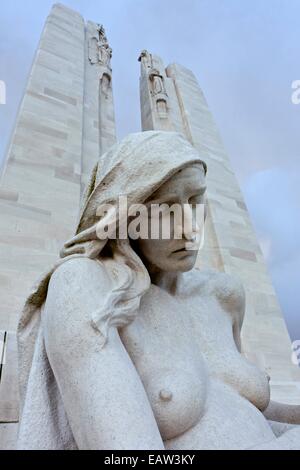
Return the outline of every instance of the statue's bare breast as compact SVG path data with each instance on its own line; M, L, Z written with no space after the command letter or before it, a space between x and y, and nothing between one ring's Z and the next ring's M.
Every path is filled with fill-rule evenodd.
M223 308L213 283L200 276L199 288L188 292L183 289L181 294L174 297L153 284L150 290L142 299L140 311L135 321L120 332L121 338L142 380L162 436L167 448L195 448L218 447L247 447L272 439L274 435L259 409L268 405L269 396L268 377L240 355L233 338L233 324L232 315ZM208 289L207 282L211 284Z

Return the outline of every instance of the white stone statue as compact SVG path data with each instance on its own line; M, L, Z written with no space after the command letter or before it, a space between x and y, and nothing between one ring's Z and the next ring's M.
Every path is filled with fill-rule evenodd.
M103 25L97 25L91 22L89 22L90 25L94 25L94 30L91 37L90 37L88 42L89 46L88 51L89 49L89 60L91 64L98 64L111 71L111 66L112 50L108 42Z
M149 69L153 69L153 61L152 54L151 54L146 50L142 50L140 55L138 59L139 62L142 62L146 70Z
M94 171L87 189L76 235L64 245L59 263L39 282L26 302L20 321L18 333L20 368L21 413L19 443L20 449L190 449L300 449L300 407L270 403L269 377L240 354L240 334L245 306L244 291L239 281L224 273L206 272L194 268L198 250L188 250L185 244L195 242L197 227L193 224L190 232L182 230L182 238L175 239L172 230L170 239L112 239L109 235L116 220L121 223L121 216L97 216L97 208L107 202L116 208L119 195L127 196L129 204L153 203L180 204L185 215L193 220L195 204L205 204L205 180L206 166L194 148L178 133L150 131L131 135L109 150ZM108 226L107 239L98 238L99 228Z

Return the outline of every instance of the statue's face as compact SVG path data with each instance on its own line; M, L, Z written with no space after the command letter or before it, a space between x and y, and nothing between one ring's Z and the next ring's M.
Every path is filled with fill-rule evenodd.
M148 268L169 272L174 272L179 271L183 272L191 270L195 264L199 248L195 245L193 249L186 249L191 246L191 242L199 233L199 226L196 225L196 216L201 206L202 215L204 210L204 218L206 217L205 174L202 165L195 165L181 170L159 188L146 203L149 208L156 204L168 204L164 207L171 207L174 203L181 213L183 217L174 217L172 213L167 216L170 222L169 227L170 236L166 239L161 230L158 238L154 239L151 235L151 224L157 224L157 215L153 216L150 210L148 219L149 227L149 239L139 239L134 242L137 251ZM160 223L165 214L159 216Z

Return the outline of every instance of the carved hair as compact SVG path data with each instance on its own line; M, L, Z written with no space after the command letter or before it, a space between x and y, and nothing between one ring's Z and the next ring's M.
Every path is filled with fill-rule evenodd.
M106 344L108 337L108 331L111 326L119 327L123 327L131 323L135 318L139 310L141 298L149 288L151 283L149 275L147 270L139 256L135 253L128 240L118 240L108 242L114 245L112 248L112 257L102 258L100 262L105 266L110 277L115 283L113 289L109 291L100 308L92 313L92 317L91 322L92 326L100 332L102 336L102 347Z

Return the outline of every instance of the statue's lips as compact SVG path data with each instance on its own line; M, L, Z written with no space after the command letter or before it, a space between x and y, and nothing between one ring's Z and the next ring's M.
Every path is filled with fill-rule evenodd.
M172 254L174 254L187 253L185 254L191 253L192 255L193 251L198 250L199 246L197 243L185 243L187 244L183 247L179 249L173 251Z
M179 249L173 251L173 253L183 252L187 251L185 247L183 247Z
M178 249L172 252L172 254L187 254L192 253L192 250L187 250L186 247L182 247L184 248Z

